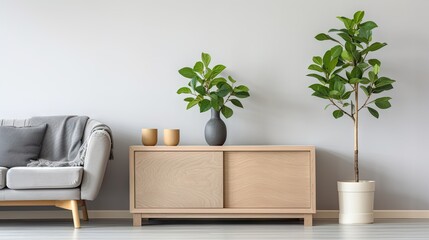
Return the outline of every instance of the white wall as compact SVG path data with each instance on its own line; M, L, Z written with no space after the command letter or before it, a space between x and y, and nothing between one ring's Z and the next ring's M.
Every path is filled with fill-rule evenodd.
M314 1L250 0L154 0L150 1L78 0L57 1L5 0L0 2L0 118L26 118L34 115L77 114L88 115L110 125L114 132L116 160L110 162L102 191L97 201L92 204L91 209L128 209L128 145L140 144L140 129L144 127L167 128L179 128L183 131L181 144L205 144L203 130L210 113L201 114L195 109L186 112L183 99L174 92L187 82L177 72L181 67L194 64L202 51L211 52L213 63L222 63L228 67L227 72L251 89L251 98L244 100L245 110L235 110L235 116L227 121L229 136L226 144L309 144L317 146L317 189L318 209L337 209L336 180L353 178L352 159L353 137L352 124L349 119L333 120L330 111L324 111L325 102L310 96L311 92L307 87L313 81L305 76L312 56L323 52L330 44L317 42L313 37L318 33L341 25L335 17L339 15L351 16L356 10L365 10L367 18L376 21L381 27L374 32L376 40L388 42L388 46L376 54L383 61L382 72L398 81L391 93L393 108L382 112L379 121L364 113L361 118L361 173L363 179L373 179L377 181L376 209L429 209L429 194L427 190L429 162L427 151L429 134L427 96L429 69L429 33L426 29L428 1L383 0L369 1L337 0Z

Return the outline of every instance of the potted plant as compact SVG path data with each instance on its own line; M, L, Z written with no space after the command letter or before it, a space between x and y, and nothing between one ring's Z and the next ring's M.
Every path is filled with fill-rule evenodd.
M246 98L250 96L249 92L249 88L243 85L236 86L236 80L230 76L226 79L219 75L227 68L220 64L210 68L211 56L206 53L202 53L201 60L196 62L193 67L185 67L179 70L180 75L190 80L187 85L177 90L177 94L190 94L191 96L184 99L188 103L186 108L189 109L198 105L200 112L205 112L211 109L211 118L207 123L205 127L205 138L207 143L212 146L222 146L226 140L227 134L226 125L220 117L220 112L226 118L230 118L233 114L233 110L226 105L230 103L237 107L244 108L239 98Z
M331 107L335 109L332 113L333 117L337 119L345 116L351 119L354 125L354 181L338 181L339 201L340 209L339 222L344 224L355 223L373 223L373 207L375 182L361 180L359 176L359 155L358 142L359 112L364 109L377 119L379 115L377 108L383 110L391 107L390 96L378 96L393 88L394 80L380 75L381 60L368 57L374 52L384 47L387 43L373 42L372 31L378 25L372 21L363 21L364 11L357 11L351 19L346 17L337 17L346 27L341 29L331 29L328 33L336 33L337 38L324 33L318 34L315 38L320 41L333 41L335 46L326 51L323 56L313 56L313 63L307 68L315 73L307 74L319 82L309 86L313 91L313 96L324 99L329 102L325 109ZM363 97L362 102L359 97Z

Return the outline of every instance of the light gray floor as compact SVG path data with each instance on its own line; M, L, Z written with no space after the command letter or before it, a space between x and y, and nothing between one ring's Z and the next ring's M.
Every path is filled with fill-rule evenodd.
M141 227L131 227L131 220L99 220L82 221L82 228L77 230L73 229L71 220L0 220L0 239L47 239L121 239L125 240L132 239L227 239L239 239L244 240L261 239L429 239L429 219L378 219L375 224L365 225L338 225L335 220L316 220L314 227L303 227L302 222L291 220L272 220L268 221L260 220L151 220L149 224Z

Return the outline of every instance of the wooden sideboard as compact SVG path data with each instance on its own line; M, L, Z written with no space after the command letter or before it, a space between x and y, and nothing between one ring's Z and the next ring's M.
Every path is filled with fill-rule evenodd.
M133 215L133 226L141 226L142 219L155 218L304 218L304 226L312 226L312 214L316 213L315 158L315 146L177 146L173 147L161 146L148 147L144 146L131 146L129 155L130 159L130 210Z

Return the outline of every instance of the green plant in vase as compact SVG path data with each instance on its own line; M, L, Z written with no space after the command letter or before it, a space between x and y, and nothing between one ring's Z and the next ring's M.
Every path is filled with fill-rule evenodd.
M342 213L341 206L349 206L347 202L343 202L341 189L350 189L355 186L359 188L360 185L366 188L357 189L356 192L363 192L368 193L374 190L374 181L361 181L359 174L359 152L358 145L359 113L362 109L367 111L376 118L379 118L379 110L383 110L391 107L391 97L379 95L393 88L392 84L396 81L380 75L381 61L374 58L370 58L370 55L387 45L386 43L377 42L373 42L372 30L376 28L377 24L372 21L363 21L364 11L359 11L354 14L353 18L337 17L343 24L345 28L329 30L329 33L335 33L338 37L333 37L328 34L322 33L318 34L315 38L320 41L331 41L336 45L324 53L323 56L313 56L313 63L307 68L314 72L307 75L313 78L319 82L309 86L313 91L313 96L325 99L328 103L325 109L332 107L336 109L332 112L333 117L337 119L346 116L352 120L354 125L354 181L350 182L339 182L338 186L340 193L340 222L345 223L363 223L372 222L372 208L371 213L357 213L353 216ZM364 99L360 101L360 91ZM355 205L353 209L360 209ZM354 210L349 211L345 212L353 213ZM373 207L370 203L366 205Z
M233 110L226 104L231 104L237 107L243 108L243 105L239 99L246 98L250 96L248 87L244 85L237 85L235 79L230 76L225 78L220 75L226 68L226 66L219 64L210 69L211 57L208 53L202 53L201 60L196 62L193 67L185 67L179 70L180 75L190 80L187 85L177 90L177 94L187 94L191 95L183 100L187 102L186 110L195 106L199 107L200 112L205 112L211 109L212 117L205 127L205 136L206 140L209 145L223 145L226 139L226 126L220 118L220 112L226 118L230 118L233 114Z

